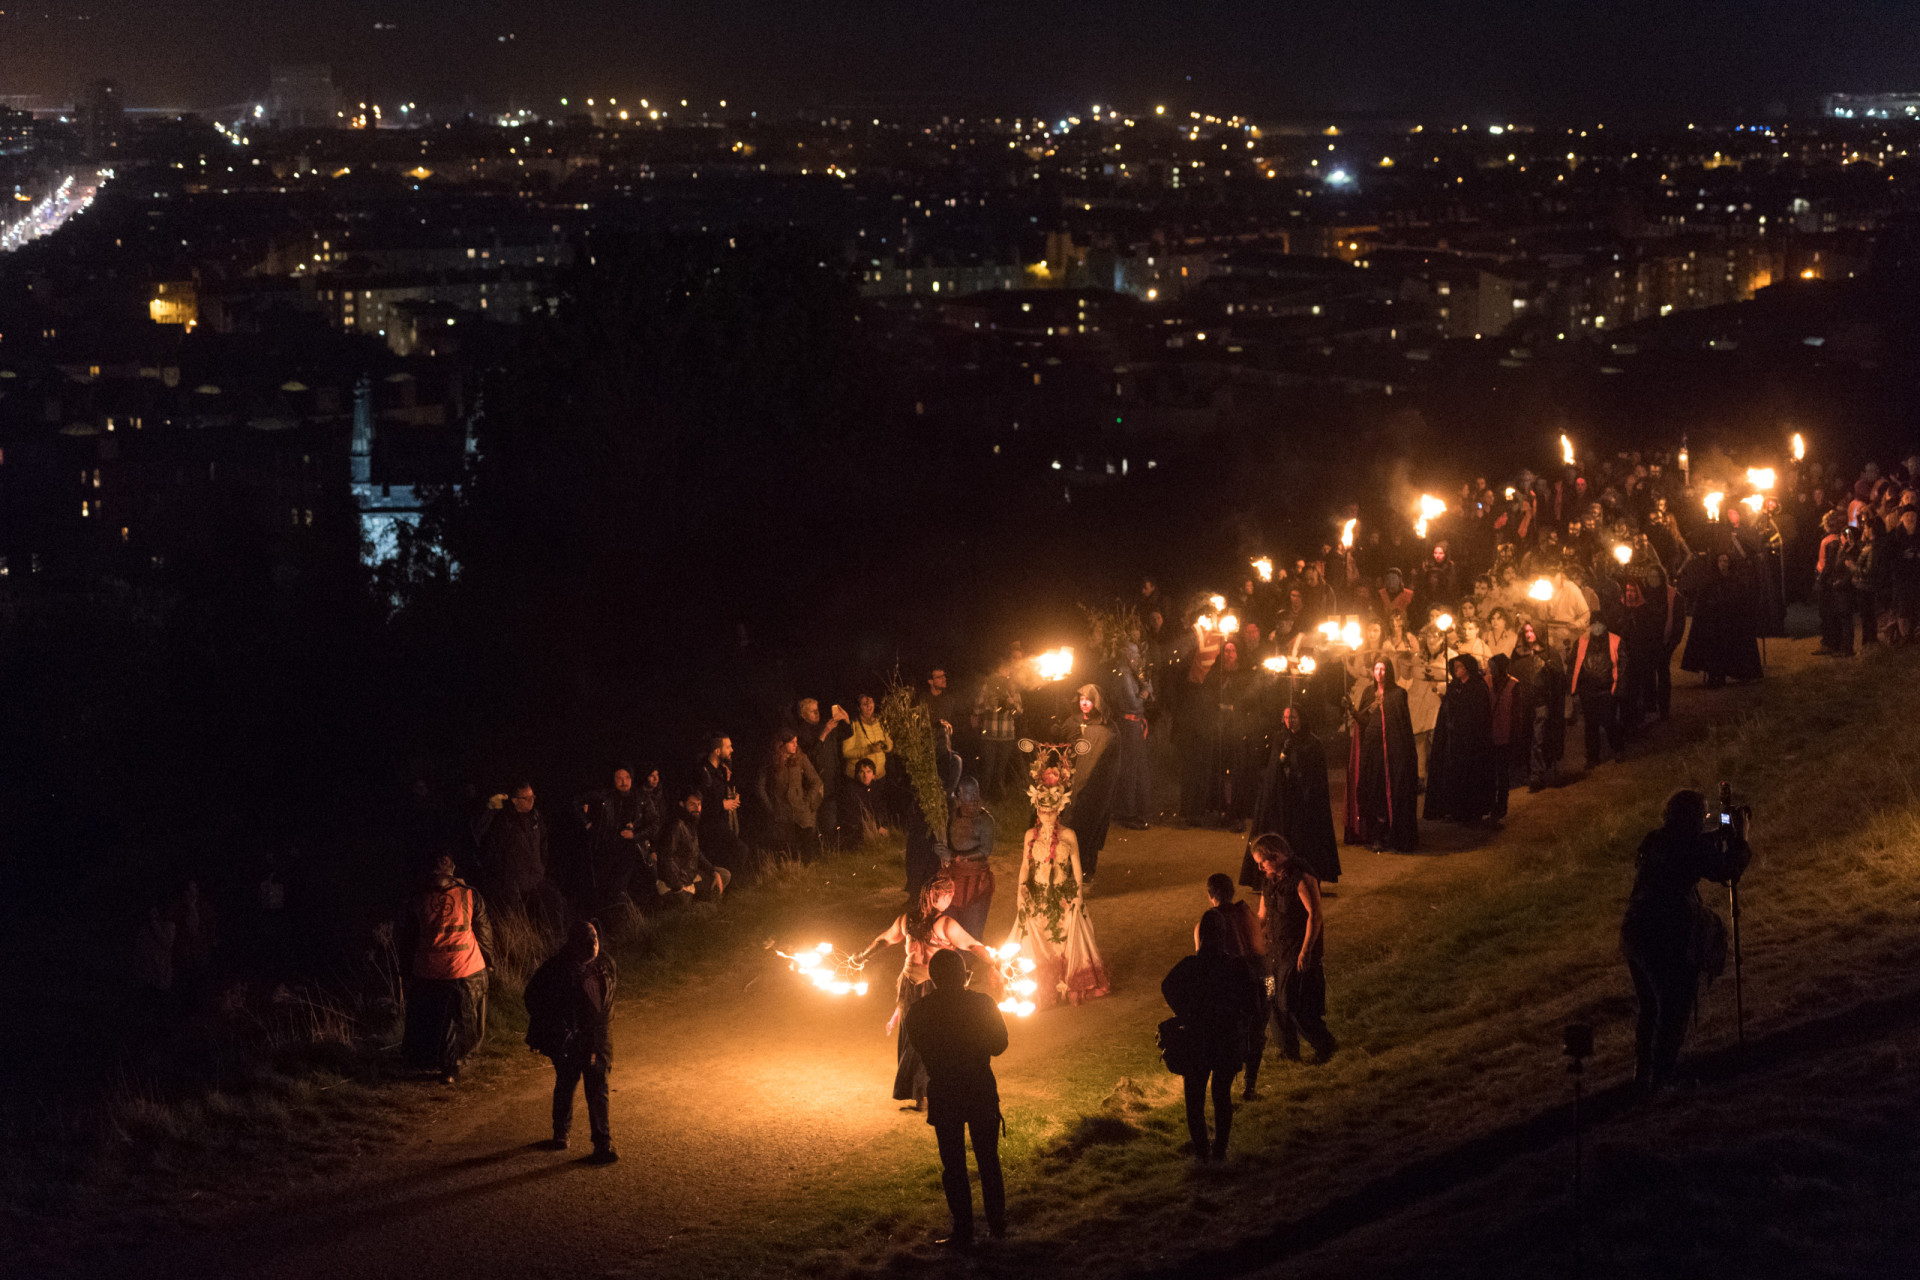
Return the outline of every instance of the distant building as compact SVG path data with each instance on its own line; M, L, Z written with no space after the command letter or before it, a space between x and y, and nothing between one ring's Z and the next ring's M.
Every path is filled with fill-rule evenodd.
M1920 93L1828 94L1824 101L1824 113L1827 117L1846 119L1920 119Z
M272 68L270 88L265 105L268 123L275 128L331 129L340 125L338 94L332 80L330 67L323 65L293 65Z
M80 111L83 141L87 157L97 161L109 161L119 154L124 137L125 113L119 84L111 79L99 79L89 85L85 102Z

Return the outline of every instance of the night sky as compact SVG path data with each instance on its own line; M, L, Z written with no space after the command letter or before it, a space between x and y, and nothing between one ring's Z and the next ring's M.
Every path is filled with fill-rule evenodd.
M1722 0L1718 3L1493 3L1488 0L1310 0L1289 4L1224 4L1198 0L968 0L891 4L870 0L690 0L517 3L489 0L0 0L0 93L69 98L91 76L119 78L133 106L215 106L260 94L272 61L330 62L343 89L382 100L547 104L563 93L728 99L769 108L885 101L1049 111L1109 100L1124 106L1150 102L1261 114L1373 111L1486 117L1735 117L1782 105L1808 111L1823 92L1920 89L1920 31L1912 0Z

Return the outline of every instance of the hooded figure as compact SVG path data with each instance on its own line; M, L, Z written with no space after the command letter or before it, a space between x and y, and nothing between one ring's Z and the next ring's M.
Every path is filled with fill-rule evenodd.
M1383 655L1375 662L1369 682L1352 712L1354 723L1349 760L1346 811L1346 841L1410 853L1418 848L1417 759L1406 691L1396 680L1393 658Z
M1252 841L1269 832L1283 836L1292 850L1323 884L1337 882L1341 867L1331 813L1325 749L1296 706L1285 710L1281 732L1276 736L1254 812L1239 882L1257 891L1264 887L1264 876L1252 855Z
M1078 738L1087 742L1090 750L1078 759L1074 793L1061 818L1062 825L1073 831L1078 842L1083 873L1089 880L1094 875L1100 853L1108 833L1120 762L1120 749L1115 732L1107 722L1103 695L1097 685L1088 682L1077 690L1077 713L1066 727L1065 739Z
M1492 736L1492 696L1477 659L1470 655L1455 655L1448 667L1449 678L1439 710L1430 755L1424 817L1472 823L1488 817L1495 807L1495 763Z
M1734 569L1731 556L1723 550L1715 556L1711 570L1702 577L1694 597L1693 620L1680 666L1684 671L1704 673L1708 689L1723 687L1727 680L1759 680L1763 674L1758 639L1758 629L1749 588Z

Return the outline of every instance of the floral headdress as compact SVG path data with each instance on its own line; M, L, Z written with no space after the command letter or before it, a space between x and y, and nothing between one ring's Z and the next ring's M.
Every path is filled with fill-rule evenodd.
M1083 739L1069 743L1055 744L1037 743L1031 739L1021 739L1017 745L1022 752L1032 755L1028 796L1036 810L1060 811L1071 798L1075 756L1087 754L1092 746Z

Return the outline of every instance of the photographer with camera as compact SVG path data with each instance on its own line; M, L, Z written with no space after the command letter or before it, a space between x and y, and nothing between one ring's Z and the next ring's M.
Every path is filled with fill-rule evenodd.
M1707 798L1697 790L1683 789L1671 794L1664 807L1662 827L1646 835L1637 852L1635 877L1621 929L1622 951L1632 976L1639 1008L1636 1032L1636 1083L1649 1097L1671 1080L1702 978L1720 975L1727 958L1727 929L1721 918L1702 903L1696 886L1702 880L1736 884L1752 856L1747 840L1751 809L1732 806L1730 792L1723 786L1722 812L1710 827Z

